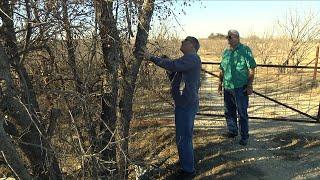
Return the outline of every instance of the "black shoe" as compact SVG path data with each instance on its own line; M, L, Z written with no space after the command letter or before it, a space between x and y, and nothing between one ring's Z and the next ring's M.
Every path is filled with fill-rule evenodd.
M223 135L226 137L229 138L234 138L238 135L236 134L234 134L229 132Z
M239 142L240 145L245 146L247 145L248 141L248 140L241 139Z
M193 179L196 175L196 172L195 171L191 172L187 172L181 169L179 169L177 173L177 175L175 179L178 180L189 180Z

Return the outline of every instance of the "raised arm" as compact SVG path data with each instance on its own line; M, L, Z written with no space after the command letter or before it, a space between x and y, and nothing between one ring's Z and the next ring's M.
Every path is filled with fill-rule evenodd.
M157 65L167 70L174 72L180 72L185 71L197 65L197 64L201 62L198 60L198 56L195 54L188 54L190 55L185 55L178 59L174 60L172 60L164 58L160 58L155 56L151 56L150 59L153 62Z

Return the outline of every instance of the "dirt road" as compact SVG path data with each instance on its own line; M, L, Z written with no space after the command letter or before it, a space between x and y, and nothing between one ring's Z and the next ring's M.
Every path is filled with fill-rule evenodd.
M222 118L214 119L215 118L205 119L198 117L195 126L194 141L197 175L195 179L272 179L320 179L320 124L315 124L284 122L257 120L250 120L250 139L247 146L242 146L238 144L240 137L232 139L225 138L222 134L225 132L225 122ZM140 163L143 174L141 179L174 179L177 166L177 154L175 146L173 120L157 120L155 124L150 123L148 126L142 126L136 125L132 133L134 134L130 145L132 148L132 161ZM132 169L132 175L136 171Z

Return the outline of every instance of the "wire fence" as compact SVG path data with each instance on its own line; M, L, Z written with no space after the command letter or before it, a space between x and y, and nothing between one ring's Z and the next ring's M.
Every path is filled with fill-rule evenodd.
M320 81L314 78L314 67L302 66L291 66L269 65L258 65L253 86L255 93L250 96L248 113L250 117L265 119L290 120L297 121L309 121L313 122L318 120L318 116L320 97L320 90L319 86ZM218 79L216 76L218 73L219 63L203 63L203 68L206 73L206 79L202 82L202 86L200 91L201 107L200 114L207 115L212 115L223 116L223 97L219 96L217 92ZM319 71L318 67L315 71Z
M249 97L249 107L248 111L250 118L267 119L295 121L310 122L315 122L319 121L320 83L319 79L314 79L314 72L319 73L320 67L315 68L310 66L292 66L270 65L258 65L253 86L254 88L254 94ZM149 79L153 83L146 82L145 77L140 78L140 81L150 85L146 87L140 87L136 94L134 109L135 119L160 118L173 117L173 102L170 95L170 84L165 75L164 71L160 71L157 76ZM212 116L224 116L224 111L223 96L220 96L217 91L218 87L218 80L217 76L219 71L219 63L203 62L202 65L203 70L201 76L200 99L200 108L199 115Z

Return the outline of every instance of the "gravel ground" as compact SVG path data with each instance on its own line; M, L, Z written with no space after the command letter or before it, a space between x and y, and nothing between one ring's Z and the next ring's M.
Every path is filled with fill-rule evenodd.
M232 139L227 139L220 135L225 131L225 124L224 120L218 121L199 120L196 124L200 127L198 133L205 129L205 127L202 128L203 124L208 127L215 127L216 134L218 143L210 148L212 152L216 155L212 160L218 163L212 163L213 167L209 170L202 170L201 161L206 158L200 158L197 167L201 173L197 178L202 179L202 178L241 179L320 179L320 124L295 123L257 120L250 120L250 139L247 146L242 146L238 144L240 137ZM201 134L199 137L196 133L196 138L201 138Z
M225 121L220 118L205 119L198 116L195 124L194 143L197 174L196 179L268 179L272 180L277 179L320 179L320 124L284 122L265 120L250 120L250 139L247 146L242 146L238 144L240 137L229 139L221 135L226 132ZM139 128L135 130L135 135L131 145L133 161L143 162L145 166L144 174L141 179L174 179L177 167L177 154L175 146L173 120L167 120L160 124L161 120L157 120L157 124L154 127L149 125L143 128ZM165 158L164 162L157 166ZM149 164L148 168L146 164Z

